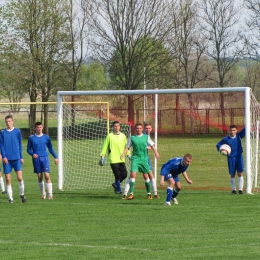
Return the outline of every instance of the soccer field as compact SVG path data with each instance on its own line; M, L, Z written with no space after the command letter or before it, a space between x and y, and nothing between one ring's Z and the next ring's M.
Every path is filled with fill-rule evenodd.
M173 156L180 156L189 151L195 158L188 170L188 174L196 186L198 182L206 183L211 180L212 190L208 184L204 185L206 189L188 187L182 177L183 189L178 197L179 204L168 207L164 206L166 187L159 189L160 199L147 200L143 182L139 176L134 201L122 200L120 195L114 194L112 187L104 190L89 190L57 191L57 167L52 163L52 179L54 187L54 201L41 200L36 177L32 172L31 160L26 153L26 140L24 140L24 154L25 158L24 173L25 189L28 203L24 204L20 201L17 181L13 172L12 179L14 195L14 204L8 204L7 195L0 195L1 211L1 232L0 245L1 259L133 259L225 259L260 259L259 244L260 233L258 213L260 209L259 194L253 195L230 195L226 161L224 157L217 153L215 145L219 138L160 138L157 143L161 158L158 162L159 167ZM55 147L57 141L52 141Z

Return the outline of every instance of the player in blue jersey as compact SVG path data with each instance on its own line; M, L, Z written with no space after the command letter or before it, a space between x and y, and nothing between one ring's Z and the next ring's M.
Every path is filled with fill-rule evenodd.
M171 200L175 203L173 204L178 204L178 202L176 198L181 190L182 186L178 175L182 173L184 177L188 184L192 184L193 182L189 178L186 172L187 168L191 164L192 160L192 156L189 154L185 154L184 157L176 157L171 159L166 163L162 166L160 174L161 176L161 180L160 185L163 186L165 181L169 182L168 183L166 200L165 205L167 206L171 206Z
M55 159L55 164L58 164L58 158L54 150L49 136L43 133L43 127L41 122L35 122L35 134L30 136L28 140L27 149L27 153L31 155L34 169L34 173L36 173L38 177L38 184L41 191L42 199L46 199L46 194L43 177L43 173L46 181L46 188L48 192L48 196L51 201L53 199L52 184L50 176L50 163L48 155L48 150L52 155Z
M245 128L244 128L239 132L238 133L236 125L231 125L229 129L230 132L228 136L225 137L219 142L216 145L218 152L222 144L226 144L230 146L231 148L231 152L227 157L228 167L230 176L231 188L232 189L231 194L237 194L236 187L236 181L235 176L237 172L238 178L238 187L239 191L238 192L239 194L243 194L244 178L243 180L244 163L242 153L243 153L242 142L242 138L245 137Z
M0 140L0 145L2 154L3 162L3 167L6 180L6 190L8 195L9 203L13 203L13 193L11 183L11 174L13 168L16 173L19 185L19 192L23 203L27 202L26 198L24 194L24 183L22 173L22 165L24 162L22 152L22 135L20 129L13 127L13 116L9 115L5 117L5 121L7 128L1 131Z

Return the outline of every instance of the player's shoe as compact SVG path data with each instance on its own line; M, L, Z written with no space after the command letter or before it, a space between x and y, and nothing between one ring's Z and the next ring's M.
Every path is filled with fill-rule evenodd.
M116 183L112 183L112 187L113 187L115 193L117 193L117 187Z
M242 192L244 191L240 190L237 192L241 195L244 193Z
M116 194L122 194L122 191L116 191Z
M132 194L130 194L127 199L129 200L133 200L134 199L134 195Z
M123 200L126 200L127 198L126 194L125 196L124 194L122 197Z
M176 198L172 198L173 203L177 205L178 204L178 200Z
M233 195L237 194L236 190L232 190L231 195Z
M171 206L171 203L169 202L165 202L165 206Z
M147 198L148 200L152 200L152 195L151 194L147 194Z
M160 198L158 194L157 194L153 196L155 197L153 198Z
M7 191L2 191L2 194L7 194Z
M13 202L13 200L9 199L8 202L10 204L14 203Z
M24 196L26 195L21 195L20 198L21 196L22 203L26 203L27 201L26 197Z
M49 197L49 200L53 200L53 196L51 194Z
M40 198L45 200L46 198L46 194L44 194L41 196L42 197Z

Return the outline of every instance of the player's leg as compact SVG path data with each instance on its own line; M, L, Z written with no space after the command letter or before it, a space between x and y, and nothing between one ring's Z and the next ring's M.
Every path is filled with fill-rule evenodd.
M50 164L49 157L47 156L43 157L40 157L41 169L43 170L44 168L44 175L46 183L46 191L47 189L49 199L52 200L53 198L53 193L52 184L50 176Z
M171 174L167 174L167 176L166 174L164 178L168 183L168 185L166 193L166 199L165 204L166 206L170 206L171 205L170 200L171 202L173 192L173 188L175 184L174 180Z
M178 176L174 178L175 183L175 187L173 191L172 198L172 200L174 204L178 204L178 200L176 198L181 190L182 188L181 182L180 181L178 177Z
M5 167L4 165L4 170L6 182L6 189L8 197L8 199L9 203L13 203L13 193L11 183L11 170L9 173L5 173Z
M149 173L143 173L143 177L145 181L145 185L147 192L147 197L150 201L152 199L151 190L151 186L149 177Z
M136 176L136 171L132 171L130 177L130 195L128 196L128 200L132 200L134 197L135 180Z
M1 166L0 169L0 185L2 192L2 194L6 194L5 185L2 175L1 170Z
M244 180L243 175L244 168L244 164L242 155L241 155L237 157L237 166L236 170L237 168L238 182L238 187L239 191L238 191L241 196L243 193Z
M110 164L112 171L114 175L115 181L116 182L112 183L112 187L114 188L114 192L117 194L122 194L120 182L121 178L121 168L119 163L113 163L115 164Z
M52 182L50 177L50 173L48 172L44 172L45 179L46 183L46 187L48 194L49 199L52 200L53 200L53 193Z
M230 182L232 191L231 193L232 195L237 193L236 190L236 186L235 171L236 173L235 167L236 159L235 157L232 157L228 158L228 166L230 177Z
M24 193L25 186L24 183L22 171L22 164L20 159L18 160L12 161L12 166L14 169L16 173L17 179L18 180L19 192L22 202L25 203L27 202L27 200Z
M44 182L43 178L42 169L43 169L41 163L39 156L38 158L33 158L32 163L33 161L34 173L38 174L37 175L38 181L38 185L41 192L41 197L42 199L46 199L46 194Z
M151 186L153 190L154 194L154 198L159 198L157 191L157 187L155 179L153 175L152 171L150 171L149 175L150 183L151 181Z
M122 199L126 199L127 197L128 192L130 188L130 177L126 179L126 181L124 189L124 194L122 198Z

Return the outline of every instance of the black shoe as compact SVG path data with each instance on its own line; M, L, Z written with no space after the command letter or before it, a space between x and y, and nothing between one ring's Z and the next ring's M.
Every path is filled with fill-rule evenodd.
M22 200L22 203L26 203L27 201L26 197L23 195L21 196L20 196Z
M10 199L8 200L9 204L12 204L13 202L14 201Z
M233 195L237 194L236 190L233 190L231 193L231 195Z
M241 190L240 189L238 193L241 195L243 194L243 191Z
M118 190L117 192L117 187L116 183L112 183L112 187L114 188L114 191L117 195Z
M7 191L2 191L2 194L7 194Z
M114 193L118 194L122 194L122 191L117 191Z

